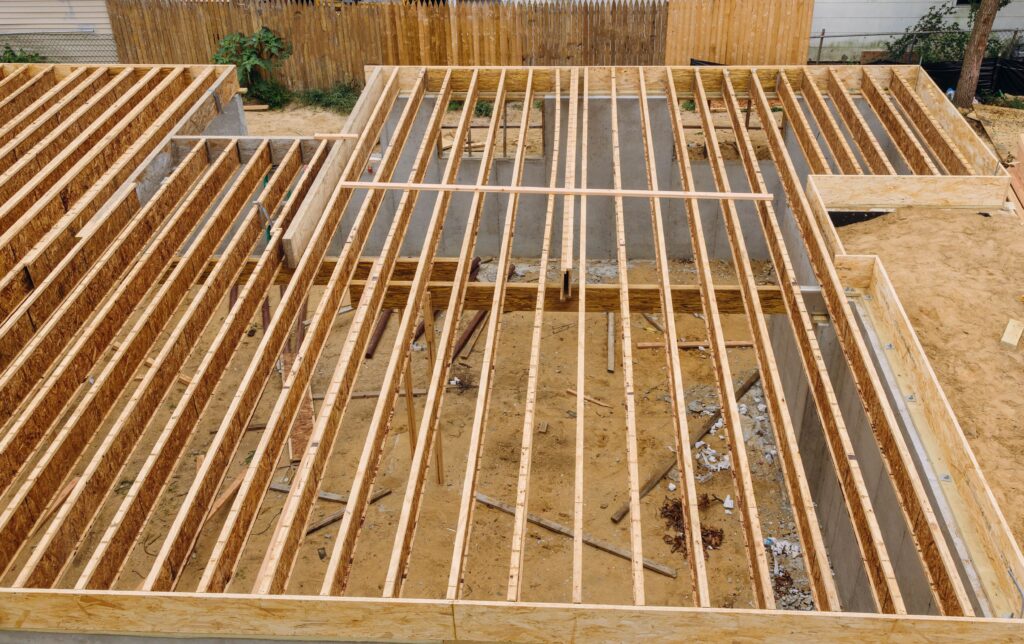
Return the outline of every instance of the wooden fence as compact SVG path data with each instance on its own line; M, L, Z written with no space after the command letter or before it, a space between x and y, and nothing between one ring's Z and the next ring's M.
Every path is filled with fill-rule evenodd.
M264 25L293 44L294 51L277 75L292 89L330 86L339 81L362 82L365 64L441 65L639 65L688 64L691 57L729 64L794 64L806 62L813 0L597 0L431 3L391 1L350 4L301 4L288 0L106 0L121 61L133 63L209 63L220 39L232 32L252 33Z

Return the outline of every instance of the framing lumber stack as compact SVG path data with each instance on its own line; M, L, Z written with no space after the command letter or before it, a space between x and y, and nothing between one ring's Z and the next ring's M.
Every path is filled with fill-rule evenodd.
M1024 562L878 258L846 255L827 213L918 205L1003 208L1011 180L926 75L911 67L367 68L367 86L341 136L285 139L201 134L237 92L232 68L4 65L0 79L0 107L11 114L0 131L0 571L0 628L158 634L369 639L597 639L719 637L994 639L1018 637ZM689 553L703 551L676 320L683 313L702 314L729 444L754 610L715 607L702 554L686 557L689 602L679 606L647 606L641 485L638 439L632 326L640 314L659 314ZM578 320L571 528L571 592L558 604L524 601L532 472L546 315ZM587 428L586 315L614 312L623 397L609 402L623 418L621 443L630 511L619 549L629 557L631 605L588 604L585 440ZM504 317L516 312L533 316L515 491L505 601L465 599L482 462ZM745 318L816 609L807 615L777 610L734 387L723 315ZM372 329L393 308L394 341L374 358L387 366L344 490L319 580L293 578L318 501L340 498L323 487L339 470L335 448L347 422ZM842 496L856 549L835 553L824 533L799 438L803 421L792 412L782 383L793 374L806 381ZM348 593L368 506L380 497L381 463L400 425L407 429L389 560L379 598ZM856 421L841 406L804 285L819 288L826 319L900 512L880 520L852 438ZM444 446L444 404L461 314L484 310L481 371L466 452ZM544 183L529 186L523 164L531 109L522 110L513 157L496 158L506 103L544 99L553 109ZM432 470L456 491L451 553L417 551L415 543ZM540 265L557 267L555 281L513 282L508 278L517 219L529 216L541 226ZM657 147L667 141L685 151L694 128L684 125L683 101L692 101L705 140L713 190L698 190L688 154L659 173ZM616 284L587 284L588 239L600 200L610 202ZM657 280L630 281L627 201L648 204ZM494 283L469 279L487 201L504 199ZM419 556L450 564L445 591L437 597L404 598L405 583ZM845 613L836 560L849 557L865 570L872 612ZM720 216L738 281L722 285L710 268L707 212ZM686 224L698 283L677 285L670 274L669 229ZM594 185L595 105L610 108L610 185ZM495 103L481 152L460 176L477 99ZM746 217L754 217L777 283L757 283ZM930 615L908 615L907 558L923 575ZM437 157L444 113L454 99L462 102L449 156ZM624 186L623 150L643 150L645 185ZM340 354L328 361L325 349L347 296L352 308ZM772 318L785 321L799 354L787 362L769 335ZM763 125L771 160L756 158L749 119L772 125L781 109L786 129ZM735 135L743 181L728 172L718 137L723 129ZM401 255L417 212L427 212L415 258ZM937 498L921 457L953 474ZM459 206L457 258L438 252L454 218ZM640 139L622 134L627 102L639 110ZM285 488L274 477L282 458L298 462ZM255 525L283 488L266 536ZM206 425L213 428L198 459L186 456ZM427 352L411 350L419 321L425 322ZM893 390L916 392L910 408L891 403ZM543 197L540 213L519 212L524 197ZM366 252L377 221L386 232L373 255ZM315 374L329 374L325 394L311 395ZM237 388L221 386L229 367L242 373ZM893 522L909 543L894 556ZM500 163L509 164L508 184L493 184ZM883 344L893 349L883 366L872 351ZM908 441L902 413L913 420L916 442ZM715 124L713 103L728 114L728 125ZM777 177L781 193L768 192L767 176ZM256 561L243 586L238 570Z

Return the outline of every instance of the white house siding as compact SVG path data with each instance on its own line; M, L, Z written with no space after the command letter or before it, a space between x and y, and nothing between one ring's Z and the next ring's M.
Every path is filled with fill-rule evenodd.
M109 18L104 0L0 0L0 46L9 45L13 48L37 52L56 62L95 63L117 62L117 55Z
M812 60L818 56L819 38L823 28L827 35L855 34L889 32L901 32L914 24L933 6L941 4L954 4L954 0L816 0L812 25L810 56ZM825 38L822 60L842 60L844 55L851 60L859 60L861 51L882 49L891 36ZM1024 0L1013 0L996 15L995 29L1024 29ZM970 9L965 4L957 7L957 14L963 23Z

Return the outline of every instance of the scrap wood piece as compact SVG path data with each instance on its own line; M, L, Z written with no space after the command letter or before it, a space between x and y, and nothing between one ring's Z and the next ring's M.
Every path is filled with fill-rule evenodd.
M187 386L191 385L192 381L191 378L186 375L179 372L176 376L176 378L182 385ZM149 368L154 368L156 364L152 358L146 357L144 361L145 366ZM121 346L119 342L113 342L111 345L111 349L115 352L119 350Z
M70 494L81 477L75 476L65 484L51 503L46 512L42 520L37 525L34 532L47 525L67 499Z
M652 326L660 333L664 333L664 328L660 322L649 313L642 313L642 317Z
M384 309L378 317L370 339L365 352L365 358L369 359L372 358L385 331L389 320L393 313L393 309Z
M583 538L584 543L594 548L619 557L628 561L632 561L632 553L628 550L584 533ZM527 522L537 525L557 534L571 538L575 535L571 529L558 523L531 513L527 513ZM510 515L515 516L515 509L507 504L492 498L478 491L475 496L476 500L486 506L503 512ZM644 558L643 563L644 568L671 578L677 578L677 571L669 566Z
M583 396L584 400L605 408L612 409L612 405L611 405L600 400L584 394ZM567 394L574 397L578 395L574 389L568 388L565 391Z
M210 511L210 516L214 515L225 505L229 503L238 491L244 480L246 472L248 468L243 468L234 479L216 499Z
M607 365L606 369L608 373L614 373L615 369L615 331L614 312L609 312L606 314L607 328Z
M677 341L677 347L684 350L701 349L709 349L710 343L706 341ZM753 343L749 341L737 340L735 341L725 341L724 343L727 348L753 348ZM638 349L660 349L664 347L664 342L640 342L636 345Z
M341 503L347 503L348 495L341 495L334 493L320 491L318 494L318 498L322 500L331 501ZM288 484L280 483L271 483L269 490L287 494L292 490Z
M313 405L313 398L311 389L307 386L289 432L289 461L294 462L300 460L308 445L312 433L315 420L315 413ZM284 353L282 357L283 366L282 379L291 371L296 355L291 353Z
M340 510L330 514L308 526L305 535L309 535L325 527L341 520L345 514L345 510ZM373 493L368 502L370 505L391 494L390 488L385 488ZM341 503L347 503L348 497L346 495L341 497Z
M1001 339L1001 343L1012 348L1016 348L1024 331L1024 323L1018 320L1010 319L1008 322Z
M676 456L675 454L651 474L640 490L641 499L652 491L671 471L677 465ZM755 370L750 376L736 387L735 394L737 400L743 397L760 379L760 372ZM698 436L691 441L691 447L696 448L696 444L706 436L716 424L721 417L721 408L715 414L708 418ZM610 518L614 523L618 523L630 512L630 505L628 500L616 510Z

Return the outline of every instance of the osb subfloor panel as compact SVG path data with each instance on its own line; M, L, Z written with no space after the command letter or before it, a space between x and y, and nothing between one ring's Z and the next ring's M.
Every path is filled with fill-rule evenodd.
M1024 346L1012 350L999 342L1008 319L1024 319L1024 281L1024 229L1019 218L1000 213L989 217L968 210L905 209L893 214L838 229L848 254L878 254L881 258L903 305L1018 543L1024 543L1024 460L1020 456L1024 451Z

